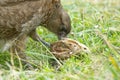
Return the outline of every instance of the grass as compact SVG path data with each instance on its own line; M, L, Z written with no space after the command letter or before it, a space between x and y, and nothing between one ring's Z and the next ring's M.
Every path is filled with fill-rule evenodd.
M51 80L119 80L120 78L120 7L119 5L120 1L118 0L62 0L63 7L67 10L71 18L72 22L72 30L70 34L69 33L69 37L83 43L89 47L92 53L88 55L80 56L78 60L74 57L70 58L71 59L66 60L60 68L60 70L55 70L50 64L50 59L54 59L54 56L50 54L49 49L40 43L38 43L30 39L29 39L26 52L28 56L32 57L31 58L29 62L33 63L34 66L35 64L35 69L31 70L24 70L18 65L16 70L16 66L12 67L11 65L10 67L10 56L8 53L0 54L0 80ZM57 40L57 39L53 34L49 32L44 28L39 27L41 28L38 28L38 32L41 36L44 39L49 42L53 42Z

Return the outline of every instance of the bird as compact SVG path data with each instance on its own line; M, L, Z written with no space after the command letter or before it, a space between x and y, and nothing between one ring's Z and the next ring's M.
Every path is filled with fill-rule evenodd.
M70 17L67 12L63 9L61 2L61 0L0 0L0 52L3 52L7 50L11 53L15 55L17 53L21 60L24 59L26 60L27 58L24 52L25 52L26 44L28 37L30 37L34 40L40 42L41 42L47 46L50 46L50 44L45 41L38 35L36 30L38 26L42 26L44 27L53 33L59 38L57 39L61 39L65 37L70 33L71 29L71 22Z
M90 49L85 45L73 39L68 38L64 38L64 39L58 41L51 44L51 49L50 49L52 54L58 59L61 60L65 60L71 57L72 56L76 55L80 55L82 52L89 53L90 53Z

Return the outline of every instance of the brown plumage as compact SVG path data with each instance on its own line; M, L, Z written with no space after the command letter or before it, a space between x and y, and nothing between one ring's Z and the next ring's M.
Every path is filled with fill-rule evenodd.
M4 51L8 49L13 53L17 52L18 54L21 58L25 58L26 57L25 54L23 54L25 47L25 45L27 37L31 37L33 39L37 41L42 41L43 43L49 45L41 39L37 34L36 32L36 28L40 25L45 27L52 32L57 35L60 40L63 37L67 36L71 29L71 24L69 16L66 12L62 7L60 0L0 0L0 51Z
M53 54L53 56L54 54L56 58L62 60L68 59L69 58L74 55L79 55L83 52L90 53L90 51L88 47L83 44L78 42L78 41L67 38L65 38L63 39L58 41L51 44L51 51Z

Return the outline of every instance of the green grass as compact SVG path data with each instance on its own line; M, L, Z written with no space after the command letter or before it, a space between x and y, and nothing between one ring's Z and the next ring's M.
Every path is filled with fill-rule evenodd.
M69 33L69 37L83 43L89 47L91 51L91 54L87 55L81 56L77 59L73 57L65 61L59 70L54 69L50 64L50 59L56 59L50 53L49 49L40 43L34 41L30 39L28 42L26 53L31 58L29 62L31 62L35 67L35 69L31 70L23 70L18 63L17 70L15 66L14 67L10 66L10 57L8 53L0 54L0 80L51 80L119 80L120 78L120 4L119 6L120 0L62 0L63 7L67 10L71 18L72 22L72 30L70 34ZM45 29L40 27L39 29L38 27L38 32L42 38L49 42L55 42L58 38L53 34L49 32Z

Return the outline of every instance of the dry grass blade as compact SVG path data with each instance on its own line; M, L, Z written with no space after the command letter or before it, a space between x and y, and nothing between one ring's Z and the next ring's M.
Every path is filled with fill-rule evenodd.
M103 35L101 31L100 33L100 31L96 29L95 32L99 37L103 39L105 44L109 47L116 56L116 57L120 59L119 54L117 51L112 45L104 34Z

